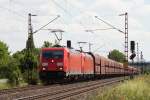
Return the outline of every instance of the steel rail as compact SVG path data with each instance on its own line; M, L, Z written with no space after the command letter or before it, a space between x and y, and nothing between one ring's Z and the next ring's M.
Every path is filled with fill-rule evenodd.
M0 97L2 95L9 94L14 93L12 94L19 92L30 90L34 89L38 89L47 88L46 86L38 85L28 85L30 86L21 87L17 87L9 89L6 89L0 90Z
M80 92L76 93L76 92L74 93L73 91L76 91L80 89L85 89L87 91L85 88L89 88L87 87L91 88L87 90L92 90L93 87L94 89L93 85L94 86L96 87L95 88L107 85L107 84L111 84L115 82L114 81L116 82L124 80L124 78L120 77L122 78L117 79L119 78L106 79L100 80L97 82L96 80L95 83L90 84L81 86L77 86L73 87L69 88L71 87L63 89L52 92L52 91L46 93L42 93L37 95L28 96L20 98L15 99L18 100L29 100L27 99L33 100L43 98L47 98L51 100L51 99L55 100L56 99L58 100L60 98L64 98L69 96L69 95L71 96L79 93ZM67 93L69 94L61 95L65 93ZM72 93L71 94L67 92L71 92L72 91ZM83 90L79 92L85 91Z

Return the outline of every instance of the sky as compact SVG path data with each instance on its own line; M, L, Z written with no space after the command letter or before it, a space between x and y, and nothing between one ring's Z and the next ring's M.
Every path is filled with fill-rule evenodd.
M64 30L63 34L63 38L61 42L62 45L66 45L66 40L71 40L73 48L79 49L79 44L76 42L87 42L92 43L92 51L100 54L107 57L109 51L114 50L112 49L117 49L123 52L124 50L124 34L112 29L108 30L99 30L91 32L87 32L86 30L104 29L111 28L105 24L101 21L95 18L95 15L102 19L110 23L124 32L124 16L118 16L123 13L128 12L129 22L129 41L133 40L139 43L139 52L141 51L143 52L143 56L146 61L150 61L150 52L149 54L150 49L149 45L150 29L149 21L150 15L150 0L0 0L0 40L5 42L9 47L9 51L13 53L24 48L25 48L28 35L28 13L35 14L38 16L32 16L32 23L34 31L38 29L47 23L52 20L58 15L60 15L60 17L49 25L44 28L47 29L59 29ZM36 47L41 47L44 41L51 41L53 44L56 38L54 34L46 30L42 30L34 34L34 41ZM88 44L82 44L83 50L88 51ZM130 46L129 51L130 53Z

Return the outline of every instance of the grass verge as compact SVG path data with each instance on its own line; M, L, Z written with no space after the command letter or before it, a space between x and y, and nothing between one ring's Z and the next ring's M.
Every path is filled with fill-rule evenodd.
M5 89L9 89L17 87L23 87L28 85L28 84L24 82L20 82L20 84L18 85L13 85L8 82L4 83L0 83L0 90Z
M127 81L114 88L105 90L103 93L99 93L97 96L93 97L93 100L150 100L150 75L142 75L144 76L140 76L132 80Z
M0 83L0 90L4 89L8 89L11 88L11 85L7 83Z

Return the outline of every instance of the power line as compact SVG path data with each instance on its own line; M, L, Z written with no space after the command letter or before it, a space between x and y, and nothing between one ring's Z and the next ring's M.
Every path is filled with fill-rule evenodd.
M63 7L58 3L54 0L51 0L54 4L62 10L71 17L73 17L73 15ZM81 22L77 20L81 26L83 26L84 29L85 27ZM80 12L81 12L81 11L80 10Z
M73 15L64 8L60 5L59 6L59 2L58 4L55 0L51 0L54 4L66 13L70 15L71 16Z
M106 30L115 29L113 28L106 28L102 29L95 29L91 30L93 29L88 30L84 30L87 32L91 32L101 30Z
M1 6L0 7L0 8L8 11L16 15L17 15L22 18L26 18L26 17L19 13L15 11L5 7Z
M107 43L107 46L108 44L110 48L111 44L110 46L111 43L109 39L106 40L108 41L106 41L105 37L104 39L103 36L100 36L101 40L103 41L107 42ZM92 39L95 40L95 38L100 37L94 32L96 31L90 30L86 30L84 31L89 32L96 36L96 37ZM106 42L105 45L104 43L105 46L106 44ZM96 51L97 51L97 50L96 49Z
M97 16L95 16L95 18L101 21L111 27L113 28L111 29L115 29L120 32L124 34L126 34L124 32L114 26L107 22Z
M41 27L37 30L33 32L33 34L36 33L51 23L56 20L61 16L59 14L57 17L50 21L46 24Z
M94 52L98 51L98 50L106 45L107 44L104 44L100 46L93 51Z

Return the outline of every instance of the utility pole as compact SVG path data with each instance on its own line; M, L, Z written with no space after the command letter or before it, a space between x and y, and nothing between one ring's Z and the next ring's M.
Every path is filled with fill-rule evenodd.
M120 16L125 16L125 33L124 31L125 37L125 47L124 45L125 58L126 62L128 62L128 13L127 12L124 14L120 14Z
M125 55L125 65L127 68L128 64L128 13L127 12L123 14L118 15L121 16L125 16L125 31L123 31L117 28L105 21L101 19L97 16L95 16L95 18L101 21L111 27L111 28L108 29L114 29L124 34L125 34L125 45L124 49ZM107 30L107 29L106 28L106 30Z
M28 39L26 43L26 50L27 48L26 53L27 56L26 61L26 67L28 71L28 82L30 85L30 80L32 79L32 75L30 74L32 74L29 70L33 68L33 62L30 58L33 52L34 47L35 48L34 44L33 35L33 28L31 22L31 16L35 16L37 15L32 15L30 12L28 15Z
M141 50L141 54L140 57L142 63L143 61L143 54Z
M143 74L144 71L144 67L147 67L145 66L144 66L144 62L142 50L140 55L141 63L140 61L141 65L140 67L142 71Z
M137 64L139 61L139 46L137 42Z
M32 15L30 12L28 15L28 39L26 45L27 50L28 49L32 49L36 46L34 46L33 33L33 29L31 21L31 16L35 16L37 15Z
M125 48L126 60L128 63L128 13L125 13Z

